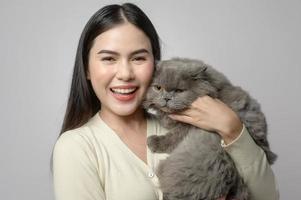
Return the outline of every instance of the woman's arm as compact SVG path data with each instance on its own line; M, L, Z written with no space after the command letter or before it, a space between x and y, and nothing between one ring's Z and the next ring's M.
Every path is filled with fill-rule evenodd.
M229 145L224 145L224 148L229 154L235 163L238 170L240 174L243 178L248 186L251 194L251 199L258 200L278 200L279 196L278 192L276 188L276 182L275 177L271 168L267 161L264 151L257 145L251 137L247 129L244 127L238 139L233 143Z
M56 142L53 154L53 175L55 198L57 200L105 200L105 194L100 179L98 166L94 156L90 149L88 145L79 134L70 131L61 135L57 142Z
M169 117L187 123L188 123L200 128L219 133L224 141L224 147L234 161L238 169L241 176L243 177L249 188L251 193L252 199L257 200L275 200L279 199L277 190L276 189L276 183L274 175L270 166L267 161L264 151L255 143L249 134L247 129L243 125L234 111L218 99L214 99L208 96L204 96L193 102L190 108L180 113L174 114Z

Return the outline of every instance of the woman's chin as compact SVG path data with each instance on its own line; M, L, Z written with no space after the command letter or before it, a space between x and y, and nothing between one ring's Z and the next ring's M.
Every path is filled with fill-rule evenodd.
M140 107L138 103L133 103L135 104L126 105L116 106L113 108L112 109L115 114L121 116L129 116L141 111L142 111L141 105Z

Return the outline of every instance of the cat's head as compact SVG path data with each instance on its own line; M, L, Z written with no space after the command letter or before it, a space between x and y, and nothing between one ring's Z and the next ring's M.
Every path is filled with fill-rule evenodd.
M209 66L198 60L174 58L173 59L159 62L156 67L155 73L151 84L147 92L145 100L143 104L146 109L151 108L156 110L160 110L166 113L171 113L183 110L187 108L195 99L201 96L208 95L215 97L217 92L217 88L210 82L212 82L207 70L211 70L210 66Z

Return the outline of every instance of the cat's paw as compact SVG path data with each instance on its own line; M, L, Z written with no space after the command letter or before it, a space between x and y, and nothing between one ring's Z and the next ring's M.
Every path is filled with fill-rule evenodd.
M165 148L161 145L160 139L161 141L160 136L158 136L152 135L154 136L149 136L147 139L147 144L150 150L155 153L163 153L165 152Z

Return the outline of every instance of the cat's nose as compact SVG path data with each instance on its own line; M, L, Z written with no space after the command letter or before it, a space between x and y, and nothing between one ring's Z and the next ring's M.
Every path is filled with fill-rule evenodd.
M170 99L169 97L164 97L164 99L167 103Z

